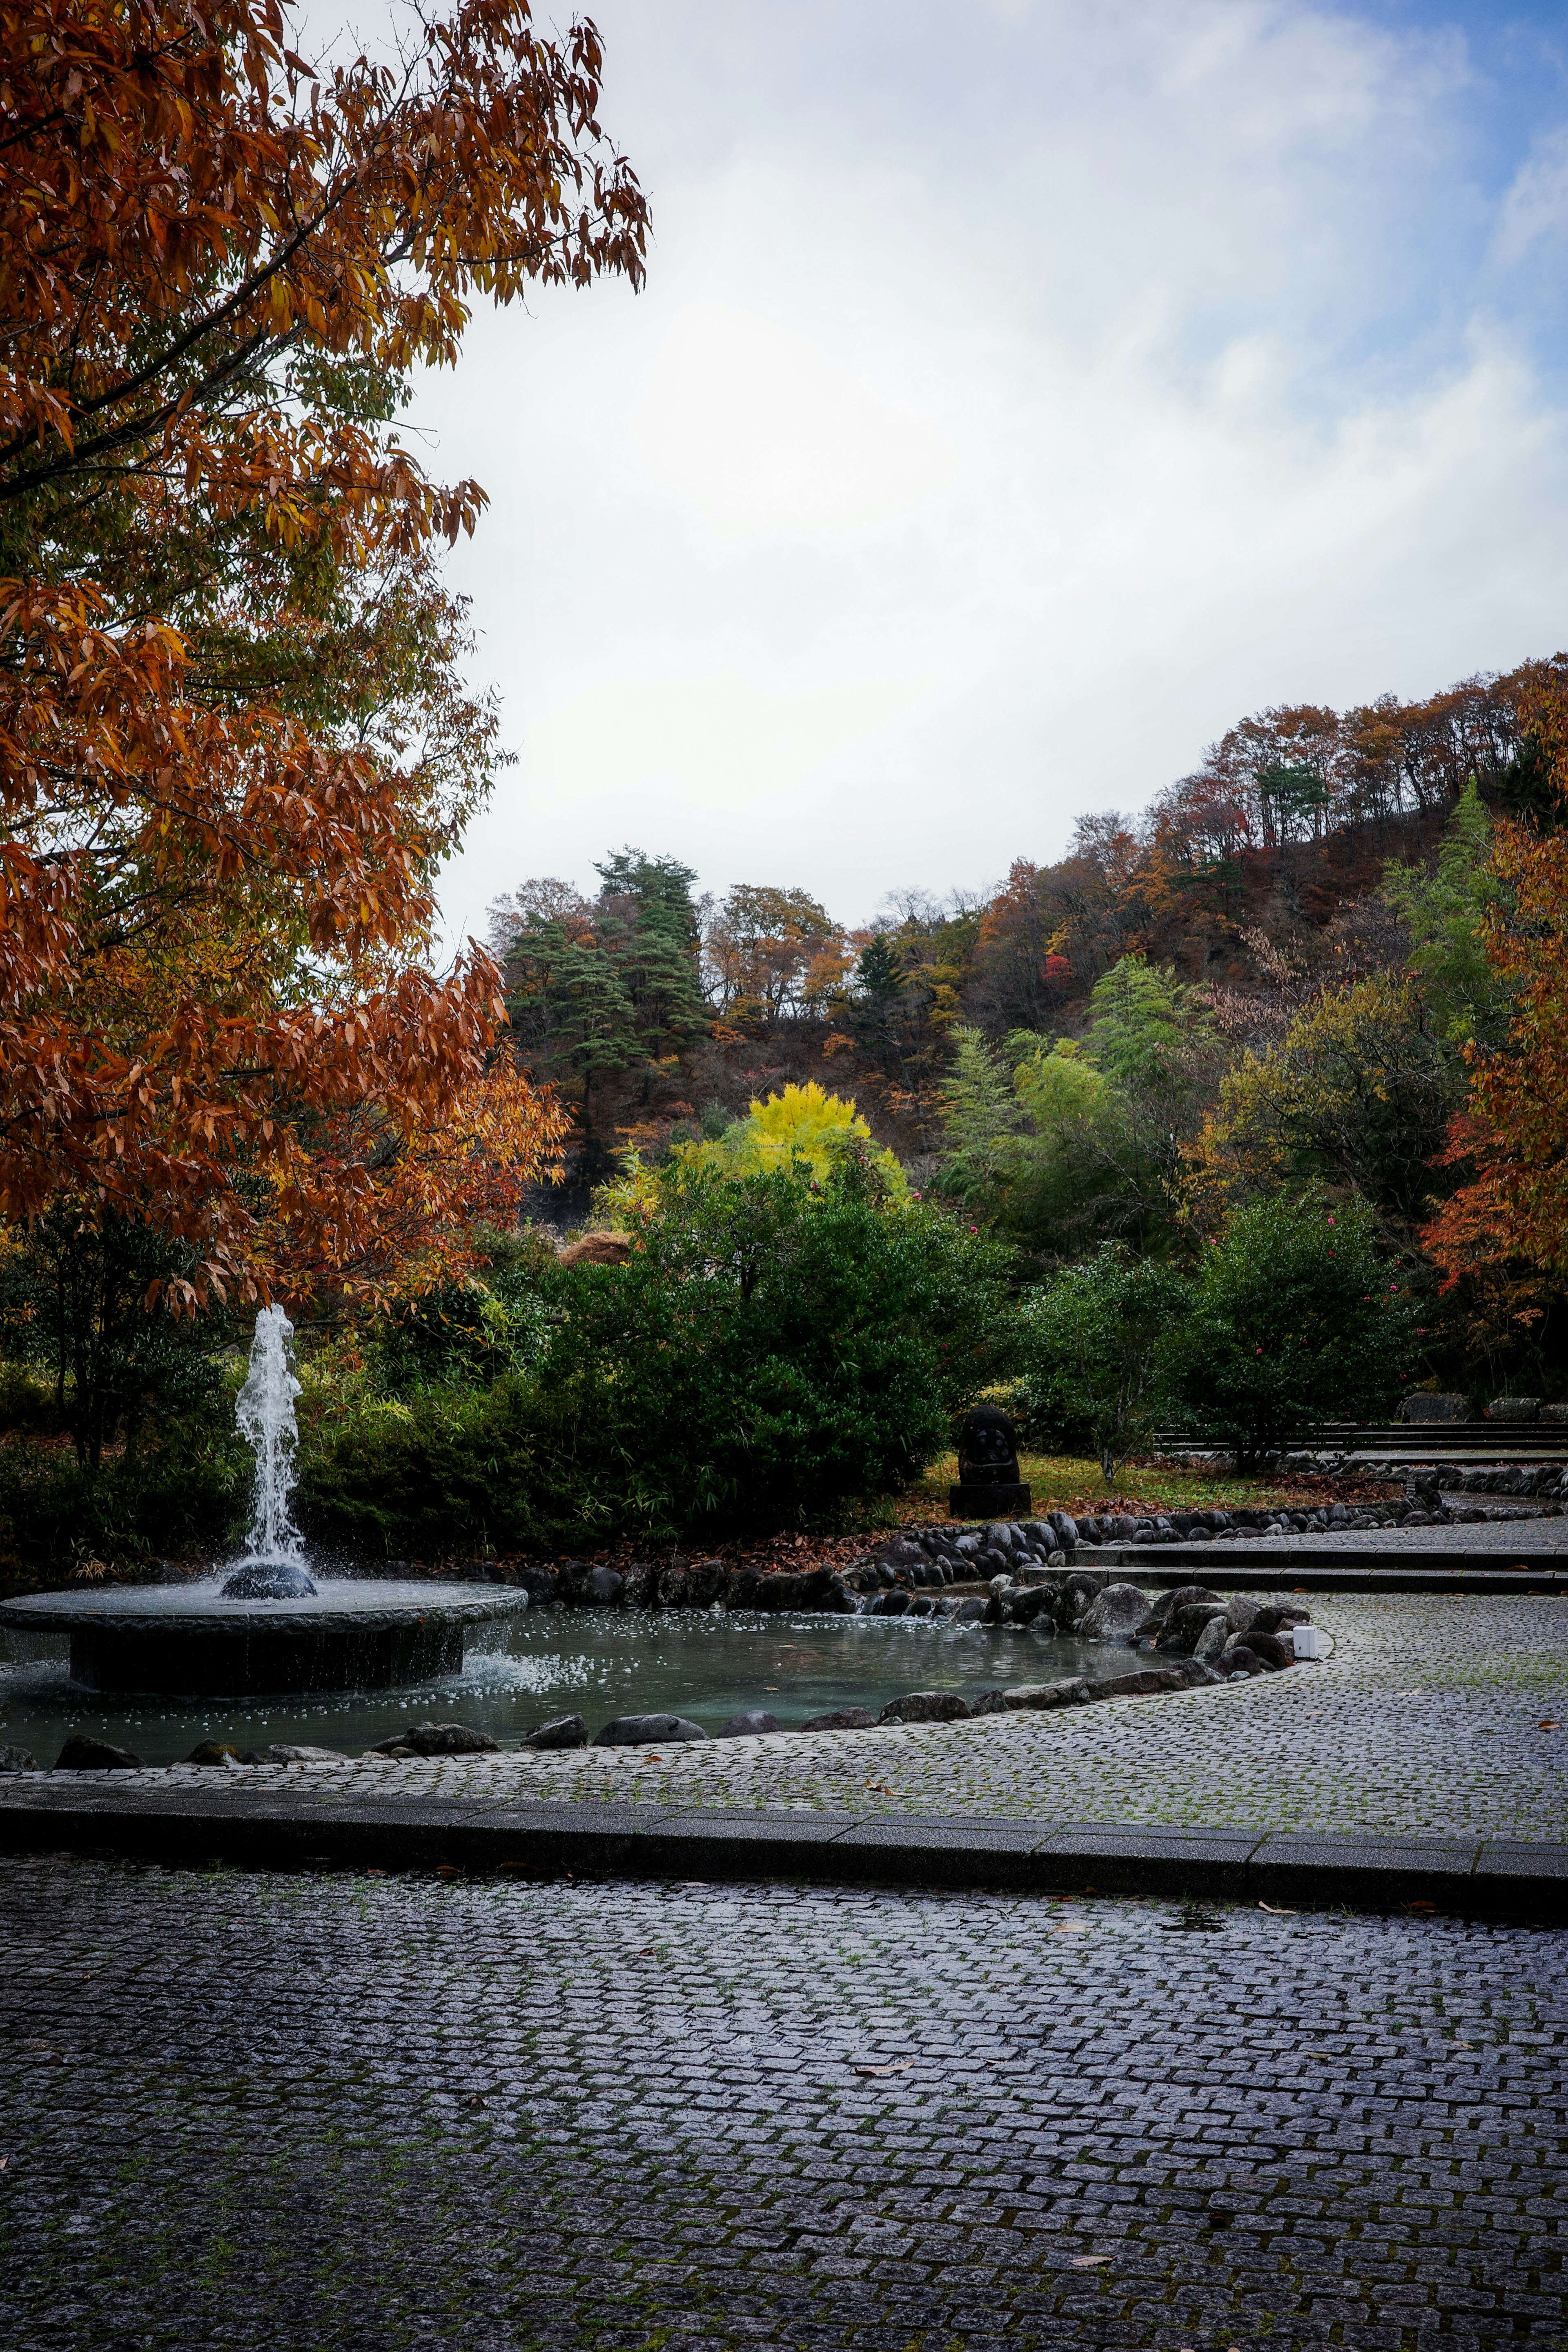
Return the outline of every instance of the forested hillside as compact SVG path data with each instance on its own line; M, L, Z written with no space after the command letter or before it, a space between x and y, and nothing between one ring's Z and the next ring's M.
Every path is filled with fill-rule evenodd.
M808 1080L851 1097L914 1177L1022 1247L1024 1267L1038 1276L1109 1240L1159 1255L1245 1202L1314 1183L1365 1200L1389 1248L1419 1255L1422 1235L1472 1173L1453 1144L1474 1058L1505 1036L1513 984L1485 952L1486 924L1510 893L1496 871L1497 828L1538 827L1555 791L1540 712L1563 705L1568 656L1452 686L1424 702L1276 709L1240 721L1137 817L1100 813L1079 820L1068 856L1047 865L1021 854L991 895L895 896L868 928L848 931L786 876L699 898L693 875L671 857L626 849L605 858L591 898L555 879L526 880L492 908L491 944L507 973L510 1014L529 1066L563 1089L578 1115L566 1185L537 1194L537 1213L557 1222L582 1216L590 1192L629 1150L656 1160L672 1145L721 1133L753 1097ZM1468 1265L1434 1313L1431 1336L1500 1381L1557 1354L1555 1297L1528 1272L1480 1279Z

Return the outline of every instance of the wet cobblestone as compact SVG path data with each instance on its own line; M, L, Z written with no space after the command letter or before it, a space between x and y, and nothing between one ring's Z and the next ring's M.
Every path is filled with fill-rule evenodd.
M987 2352L987 2347L1275 2352L1568 2344L1561 2237L1568 2118L1568 1949L1562 1936L1429 1919L1222 1913L1217 1931L1174 1932L1167 1906L821 1890L171 1873L49 1858L0 1862L0 2021L8 2042L0 2210L0 2339L10 2352L397 2352L404 2347L498 2352Z

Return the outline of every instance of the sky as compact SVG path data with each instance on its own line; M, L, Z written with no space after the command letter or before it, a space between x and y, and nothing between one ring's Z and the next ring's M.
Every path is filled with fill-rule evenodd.
M500 689L513 765L443 879L447 946L483 928L488 901L529 875L594 886L593 861L626 843L681 858L717 893L739 881L805 886L845 922L867 921L893 889L989 888L1016 859L1061 856L1079 812L1140 808L1239 717L1276 703L1415 696L1568 643L1568 7L1161 0L591 0L606 47L603 122L640 173L655 224L644 291L610 284L474 316L458 370L417 381L410 414L432 472L484 483L489 511L449 566L479 634L473 677Z

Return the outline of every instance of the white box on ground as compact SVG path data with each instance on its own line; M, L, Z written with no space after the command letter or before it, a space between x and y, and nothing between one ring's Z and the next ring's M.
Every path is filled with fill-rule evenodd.
M1297 1660L1320 1660L1328 1657L1331 1646L1330 1639L1316 1625L1297 1625L1292 1631L1292 1644Z

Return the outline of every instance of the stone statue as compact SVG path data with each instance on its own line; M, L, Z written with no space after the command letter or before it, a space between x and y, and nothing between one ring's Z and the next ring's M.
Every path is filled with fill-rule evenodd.
M981 1405L970 1410L961 1428L958 1449L960 1484L989 1486L1019 1483L1016 1427L1008 1415L994 1406Z
M967 1412L958 1438L959 1482L950 1491L950 1517L997 1518L1031 1513L1031 1492L1020 1478L1015 1423L1007 1414L995 1406L981 1404Z

